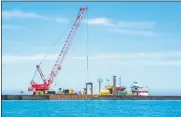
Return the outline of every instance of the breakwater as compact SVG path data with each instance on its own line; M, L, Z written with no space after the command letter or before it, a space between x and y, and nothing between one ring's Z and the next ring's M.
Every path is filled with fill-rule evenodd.
M37 95L39 96L33 95L2 95L1 98L3 100L181 100L181 96L121 96L105 95L63 95L57 94L53 94L51 95Z

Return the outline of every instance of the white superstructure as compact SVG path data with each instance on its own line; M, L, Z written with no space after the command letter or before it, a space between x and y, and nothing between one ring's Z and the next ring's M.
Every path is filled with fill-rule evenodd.
M143 87L139 86L138 82L133 82L132 87L131 85L131 89L132 95L147 96L148 96L149 92L147 87Z

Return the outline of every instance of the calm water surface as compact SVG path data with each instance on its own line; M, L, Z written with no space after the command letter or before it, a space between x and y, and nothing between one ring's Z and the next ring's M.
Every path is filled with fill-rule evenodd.
M181 101L2 101L2 117L181 117Z

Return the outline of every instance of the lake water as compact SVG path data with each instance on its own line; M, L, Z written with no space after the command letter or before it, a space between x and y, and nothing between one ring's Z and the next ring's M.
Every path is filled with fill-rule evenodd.
M2 101L2 117L181 117L181 101L128 101L77 101L52 101L48 100L50 101Z

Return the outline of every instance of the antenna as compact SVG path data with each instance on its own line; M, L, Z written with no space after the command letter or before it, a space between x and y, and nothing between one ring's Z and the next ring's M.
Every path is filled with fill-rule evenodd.
M120 83L120 89L121 87L121 76L119 77Z

